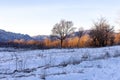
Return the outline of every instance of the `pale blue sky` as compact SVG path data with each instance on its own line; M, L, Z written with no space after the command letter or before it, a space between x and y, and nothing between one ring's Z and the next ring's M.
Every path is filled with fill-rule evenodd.
M90 29L94 20L95 22L100 16L105 17L108 19L109 23L116 26L115 28L118 29L120 29L120 27L116 27L118 26L116 22L120 16L120 0L0 0L0 29L3 29L9 31L26 34L33 35L31 36L36 35L51 34L51 29L52 29L54 24L58 22L62 19L73 21L74 25L74 27L81 27L81 26L85 29Z

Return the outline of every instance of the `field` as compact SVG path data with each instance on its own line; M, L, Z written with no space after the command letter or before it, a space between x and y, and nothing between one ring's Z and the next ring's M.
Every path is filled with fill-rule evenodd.
M89 48L71 49L57 49L39 50L26 50L22 49L4 48L0 48L0 80L120 80L119 71L120 73L120 46L112 46L114 47L95 48Z

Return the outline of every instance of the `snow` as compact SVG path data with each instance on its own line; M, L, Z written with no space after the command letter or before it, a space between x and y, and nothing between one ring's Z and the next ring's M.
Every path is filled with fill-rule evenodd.
M8 51L4 48L0 48L0 80L42 80L120 80L119 74L120 70L120 46L114 46L112 47L94 48L89 48L71 49L57 49L39 50L23 50L11 49L11 51L9 47Z
M103 60L89 61L82 62L81 64L77 65L70 65L65 68L62 69L64 71L66 72L65 74L48 76L46 79L47 80L119 80L120 77L119 76L120 68L119 70L120 64L119 66L120 62L118 57L117 59L112 58L112 59ZM60 71L58 70L62 70L60 69L59 68L57 69L55 69L59 72L56 72L56 74L58 73L60 74ZM52 70L50 71L48 72L50 72L54 71Z

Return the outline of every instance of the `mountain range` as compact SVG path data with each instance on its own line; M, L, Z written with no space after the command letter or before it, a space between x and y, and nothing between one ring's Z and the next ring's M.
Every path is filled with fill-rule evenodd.
M0 42L13 41L11 40L20 39L29 40L33 39L33 38L26 34L25 35L23 34L10 32L3 30L0 29Z
M17 39L18 40L22 39L27 40L39 40L39 41L43 40L47 38L50 38L50 36L46 35L40 35L34 36L30 36L27 34L16 33L7 31L0 29L0 42L4 42L16 40Z
M27 40L34 40L41 41L46 39L47 38L52 40L50 36L51 35L40 35L34 36L30 36L27 34L16 33L7 31L0 29L0 42L3 42L12 41L17 39L18 40L22 39ZM78 36L78 32L76 32L71 36L68 37L73 37ZM86 34L86 32L88 33L88 31L85 32L83 33Z

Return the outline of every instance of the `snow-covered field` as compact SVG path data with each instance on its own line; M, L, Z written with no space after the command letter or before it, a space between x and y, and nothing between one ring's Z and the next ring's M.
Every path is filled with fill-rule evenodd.
M12 49L0 48L0 80L120 80L120 46L116 46L112 47L96 48L90 48L72 49L58 49L40 50L20 50Z

